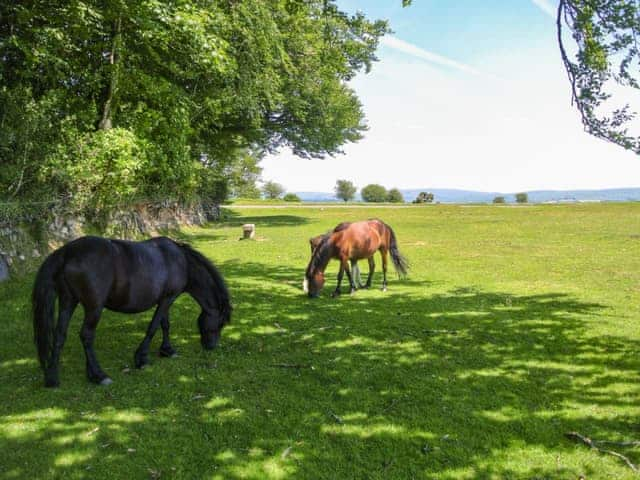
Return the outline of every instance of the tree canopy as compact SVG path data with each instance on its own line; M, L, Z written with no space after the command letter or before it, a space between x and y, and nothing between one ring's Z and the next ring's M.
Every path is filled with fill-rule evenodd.
M53 194L69 194L76 199L76 182L82 183L89 193L97 186L107 189L114 178L120 182L115 188L118 198L161 195L172 192L181 197L223 189L229 165L251 154L260 155L287 146L302 157L321 157L339 152L342 145L358 140L366 128L361 103L347 83L358 72L370 70L379 38L389 29L384 21L370 21L361 14L347 15L331 0L266 2L259 0L237 2L86 0L69 2L1 2L0 7L0 111L0 191L9 198L34 198L53 188Z
M369 184L361 189L361 196L364 202L370 202L376 202L375 203L387 201L388 192L384 186L377 184Z

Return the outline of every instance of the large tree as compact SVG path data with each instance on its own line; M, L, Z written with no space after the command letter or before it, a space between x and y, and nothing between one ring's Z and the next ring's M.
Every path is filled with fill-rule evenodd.
M212 170L217 179L230 163L241 160L246 151L272 152L286 145L302 157L320 157L338 152L343 144L358 140L366 127L361 104L347 83L360 71L371 68L379 38L387 31L387 23L341 12L332 0L269 2L254 0L235 2L101 0L32 2L19 0L0 3L0 169L0 195L18 198L42 196L45 184L61 193L74 193L74 180L82 173L92 176L86 184L108 187L111 177L96 178L93 157L102 159L106 168L123 168L121 195L189 195L197 193L202 172ZM129 163L123 153L115 164L105 152L115 142L126 146L119 150L136 153ZM99 132L111 132L107 138Z

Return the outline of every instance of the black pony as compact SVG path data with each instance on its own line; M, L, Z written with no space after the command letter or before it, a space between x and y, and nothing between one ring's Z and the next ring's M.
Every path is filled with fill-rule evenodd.
M223 278L211 262L188 245L177 243L165 237L160 237L141 242L105 239L98 237L82 237L60 248L47 257L38 272L32 293L34 338L40 363L44 371L45 385L52 388L59 385L58 363L65 340L69 322L78 303L84 308L84 319L80 332L80 338L85 351L87 376L91 382L108 385L113 382L100 368L93 346L96 328L103 308L126 313L138 313L157 306L144 339L134 354L135 365L138 369L148 363L149 345L158 327L162 327L163 339L159 355L172 357L176 353L169 341L169 308L181 293L188 292L202 308L198 320L201 342L205 349L213 349L218 342L221 330L230 321L231 309L229 294ZM59 309L57 325L54 320L56 295Z

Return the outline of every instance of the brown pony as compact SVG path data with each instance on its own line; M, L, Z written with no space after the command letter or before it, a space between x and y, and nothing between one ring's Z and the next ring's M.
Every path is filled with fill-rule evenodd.
M344 229L350 225L350 222L342 222L333 229L325 234L320 235L310 238L309 242L310 242L311 252L312 256L317 247L318 247L324 238L334 233ZM354 258L350 260L351 266L351 274L355 284L357 282L358 288L362 288L366 287L362 283L360 271L357 262Z
M304 288L310 297L317 297L325 282L324 272L330 260L334 258L340 261L337 287L332 296L339 296L342 278L346 270L350 286L350 293L354 292L356 288L348 262L366 258L369 263L369 273L365 288L370 288L375 267L373 256L376 251L380 251L383 270L383 281L382 290L387 291L387 254L389 253L397 273L402 277L406 275L408 268L408 264L405 258L400 254L394 232L390 227L380 220L374 219L357 222L340 224L331 232L321 237L313 251L312 257L305 274Z

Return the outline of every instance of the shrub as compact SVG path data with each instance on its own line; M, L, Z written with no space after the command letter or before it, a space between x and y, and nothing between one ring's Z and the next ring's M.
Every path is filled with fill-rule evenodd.
M144 183L138 175L147 160L145 144L129 130L115 128L109 130L78 134L67 143L60 143L55 152L46 159L42 174L43 180L57 186L57 191L70 193L70 202L73 207L97 213L106 211L132 200L143 190Z
M496 196L495 198L494 196L493 203L496 204L502 204L506 203L505 197L503 196Z
M527 193L523 193L525 192L521 193L518 193L515 195L517 204L518 203L527 203L528 201L528 197Z

